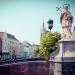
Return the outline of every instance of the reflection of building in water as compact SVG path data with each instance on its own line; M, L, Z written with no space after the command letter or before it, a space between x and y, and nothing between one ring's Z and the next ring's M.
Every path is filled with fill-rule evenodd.
M0 55L2 55L2 59L6 59L11 57L9 56L14 54L13 53L14 50L16 57L22 57L23 55L23 49L24 51L23 47L24 48L22 44L23 43L18 42L20 41L16 39L15 36L12 35L5 32L0 32ZM9 54L10 54L11 55L9 55Z

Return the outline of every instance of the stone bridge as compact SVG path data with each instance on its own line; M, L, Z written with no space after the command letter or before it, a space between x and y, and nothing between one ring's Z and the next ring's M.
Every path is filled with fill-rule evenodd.
M27 61L23 62L19 62L15 63L14 61L14 63L4 64L0 65L0 75L49 75L49 66L47 62L48 61Z

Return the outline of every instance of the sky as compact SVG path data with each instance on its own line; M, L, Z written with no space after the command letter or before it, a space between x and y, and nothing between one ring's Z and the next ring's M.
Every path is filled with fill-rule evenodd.
M43 23L43 19L44 19L44 23L47 30L49 30L48 27L47 21L51 18L54 22L52 31L54 32L55 31L61 32L62 29L61 28L60 22L59 17L60 19L60 14L59 10L57 13L56 9L57 11L56 7L60 7L61 5L61 10L64 8L62 8L65 3L69 3L70 5L70 10L73 16L75 17L75 0L0 0L0 32L6 32L15 36L19 41L24 42L22 41L27 41L32 44L35 43L35 44L39 44L40 42L40 28L41 28ZM72 25L72 29L73 31L73 27L75 26L75 20Z

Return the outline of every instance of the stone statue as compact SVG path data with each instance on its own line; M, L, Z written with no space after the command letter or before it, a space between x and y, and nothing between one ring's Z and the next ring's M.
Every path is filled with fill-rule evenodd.
M62 38L62 39L66 39L71 38L72 33L71 35L71 29L73 20L73 16L71 15L70 11L67 10L71 7L70 6L69 4L64 4L63 8L63 12L61 14L60 18L60 22L62 26L63 31Z

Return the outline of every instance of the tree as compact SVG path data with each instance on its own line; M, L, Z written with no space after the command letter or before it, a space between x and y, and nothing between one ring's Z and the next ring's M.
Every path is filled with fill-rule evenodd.
M50 53L54 51L58 48L58 39L59 41L61 36L59 32L47 32L41 37L40 44L40 45L38 49L37 50L38 54L39 52L40 57L46 57L44 58L48 59Z

